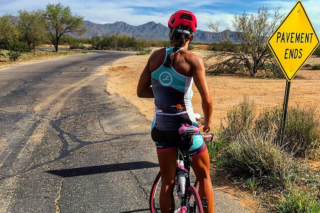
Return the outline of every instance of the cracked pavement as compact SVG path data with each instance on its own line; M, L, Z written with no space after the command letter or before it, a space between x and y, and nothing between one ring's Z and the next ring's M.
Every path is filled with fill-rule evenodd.
M0 68L0 212L43 212L47 213L54 212L149 212L148 205L149 192L158 170L157 160L154 145L151 141L149 133L150 124L145 117L140 114L137 108L124 98L117 95L111 95L106 90L107 77L104 70L104 66L111 65L113 61L129 54L127 53L102 51L95 54L73 56ZM219 212L229 212L230 198L217 199ZM238 212L242 212L238 204L233 200L231 206Z

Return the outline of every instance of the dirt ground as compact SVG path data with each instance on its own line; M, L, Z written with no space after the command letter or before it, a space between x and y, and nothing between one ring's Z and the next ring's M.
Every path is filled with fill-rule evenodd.
M228 76L207 76L207 79L213 101L213 113L212 126L216 131L228 110L240 103L246 97L253 101L260 110L283 104L284 95L286 83L285 79L261 79L243 78ZM134 55L116 61L111 67L106 70L109 76L108 89L111 93L117 93L122 96L124 96L140 109L140 112L146 116L150 120L152 120L154 107L153 99L141 99L137 98L136 93L137 84L141 73L145 66L150 55L141 55L143 56ZM320 71L300 70L297 76L302 76L303 79L297 78L292 80L289 103L289 107L298 104L304 106L320 108L320 86L319 82L320 78ZM201 98L197 90L194 85L194 96L192 101L194 106L194 111L202 114L201 102ZM308 62L311 64L320 63L320 58L311 57ZM200 51L194 51L199 55L206 55L208 52Z
M213 101L213 124L212 122L213 132L217 131L221 123L226 116L228 110L242 102L245 96L254 102L260 111L264 109L280 105L283 103L286 81L283 79L264 79L242 78L230 76L207 76L208 83ZM111 67L105 68L108 75L108 91L125 97L141 110L139 111L146 116L151 121L153 117L154 106L153 99L137 99L136 90L140 75L145 66L150 55L141 55L143 56L134 55L118 60ZM291 90L289 102L289 106L293 106L297 104L308 107L315 107L320 110L320 95L320 71L300 70L297 76L302 78L293 79L291 86ZM234 182L227 179L224 173L220 173L216 168L212 168L211 171L213 177L215 189L222 191L237 199L246 208L253 212L265 212L266 210L261 207L258 199L257 199L248 192L241 191ZM194 111L202 113L201 102L201 98L197 90L194 85L194 94L193 101ZM207 57L210 53L197 48L193 52L202 57ZM311 57L307 63L312 64L320 64L320 58ZM206 63L216 63L213 58Z

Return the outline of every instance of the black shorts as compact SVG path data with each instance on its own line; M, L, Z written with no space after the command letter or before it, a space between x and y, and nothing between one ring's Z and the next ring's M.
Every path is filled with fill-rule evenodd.
M188 140L188 139L182 137L178 130L172 131L162 131L158 129L154 126L151 131L151 136L156 145L157 151L163 151L172 149L176 149L178 147L188 147L190 151L190 157L195 157L201 154L205 151L206 147L206 145L203 140L201 134L197 134ZM192 144L190 148L189 144ZM189 142L192 140L192 143Z

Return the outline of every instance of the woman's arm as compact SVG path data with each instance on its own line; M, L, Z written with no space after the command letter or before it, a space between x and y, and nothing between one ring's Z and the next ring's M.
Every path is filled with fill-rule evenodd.
M201 96L202 102L202 107L204 115L204 127L203 131L205 132L209 132L210 130L211 119L212 113L212 101L208 86L206 79L205 70L204 64L202 59L198 56L193 55L192 60L192 69L194 81L197 88Z
M151 85L151 74L149 70L150 60L152 57L152 55L148 61L148 62L141 75L138 83L137 92L137 96L140 98L154 98L154 96Z

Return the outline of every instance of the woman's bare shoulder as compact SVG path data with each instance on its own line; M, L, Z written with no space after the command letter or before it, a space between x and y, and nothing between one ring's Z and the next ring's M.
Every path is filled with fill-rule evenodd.
M159 49L154 51L150 57L149 60L155 60L153 59L164 57L166 52L166 48L161 48Z
M190 51L185 51L185 58L188 63L194 66L200 65L203 64L203 59L199 56Z

